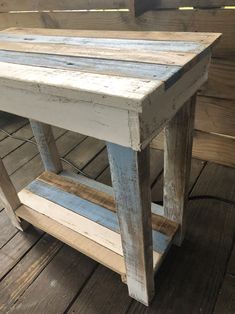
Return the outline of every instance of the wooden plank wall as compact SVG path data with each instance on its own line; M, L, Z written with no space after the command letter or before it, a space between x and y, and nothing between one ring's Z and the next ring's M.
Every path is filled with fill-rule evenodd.
M194 150L194 155L200 158L221 163L226 165L235 166L235 63L235 9L229 6L234 5L234 0L117 0L70 0L66 1L56 0L0 0L0 29L11 27L35 27L58 28L111 30L160 31L198 31L219 32L223 33L223 38L213 52L213 57L208 82L202 89L197 99ZM152 147L163 149L163 143L160 137L153 141ZM180 8L189 5L193 7L185 9Z

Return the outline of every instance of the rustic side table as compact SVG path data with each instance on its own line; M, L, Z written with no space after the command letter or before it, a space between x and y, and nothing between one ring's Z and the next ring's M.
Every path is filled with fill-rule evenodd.
M33 29L8 29L0 33L0 110L26 117L30 119L33 131L46 171L17 194L1 161L0 162L0 187L1 197L12 223L21 230L29 223L47 232L120 274L128 286L130 296L143 303L148 305L154 294L154 273L158 268L172 243L180 245L184 237L185 227L185 208L191 157L195 101L195 93L206 80L212 47L221 34L198 33L82 31ZM104 185L82 176L68 173L63 170L52 133L50 125L61 127L106 141L112 177L113 188ZM164 207L151 203L149 170L149 142L165 127L164 188Z

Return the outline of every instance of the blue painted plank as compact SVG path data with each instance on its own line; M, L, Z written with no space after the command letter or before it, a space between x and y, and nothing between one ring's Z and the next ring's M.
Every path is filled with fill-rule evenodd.
M113 188L109 186L99 182L92 179L90 179L81 175L76 174L73 172L66 171L62 171L59 175L60 175L74 181L88 186L97 190L105 193L109 195L114 197L114 193ZM160 216L164 216L164 207L157 204L153 203L152 202L151 207L152 214L155 214Z
M117 49L128 49L130 50L135 49L155 51L165 51L188 52L199 52L204 49L203 45L197 42L189 41L176 41L172 40L168 41L164 40L157 41L151 40L120 39L100 38L74 37L55 36L37 35L13 35L1 33L0 36L0 41L5 42L33 43L52 44L80 45L88 47L101 47Z
M35 180L29 184L25 189L37 195L63 207L74 212L95 222L115 232L119 233L118 219L116 214L100 206L79 197L70 193L63 191L63 190L48 184L39 180ZM157 231L153 230L153 247L154 251L161 253L165 252L171 240L165 235Z
M101 74L114 75L144 79L162 81L166 81L167 88L169 86L179 78L182 72L182 67L173 65L163 65L151 63L114 60L80 57L66 56L47 54L38 53L20 52L0 50L0 62L4 62L18 64L51 68L63 69L70 70L68 69Z
M35 194L72 211L80 215L96 222L118 233L119 233L118 221L116 215L112 212L100 206L83 199L73 194L64 191L56 187L46 183L39 180L35 180L26 187L26 189Z

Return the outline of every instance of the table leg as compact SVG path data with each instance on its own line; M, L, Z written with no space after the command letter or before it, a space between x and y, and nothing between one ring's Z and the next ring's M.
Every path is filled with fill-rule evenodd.
M30 120L30 122L33 132L34 136L36 140L39 151L46 171L50 171L56 173L58 173L62 171L62 166L56 145L52 131L51 126L34 120Z
M107 143L108 152L111 171L113 188L114 190L120 229L124 257L126 267L127 283L130 296L143 303L148 305L154 294L153 254L152 241L151 210L150 175L149 147L140 152L133 151L132 149L123 147L115 144Z
M175 239L175 244L180 245L184 239L185 229L185 211L188 195L188 187L190 175L193 136L195 107L196 95L187 102L184 105L177 113L165 128L165 140L164 147L165 145L164 158L164 213L166 217L180 224L180 229Z
M28 225L26 222L22 221L15 215L15 211L21 204L15 189L7 172L3 163L1 159L0 160L0 197L5 210L13 225L20 230L23 231Z

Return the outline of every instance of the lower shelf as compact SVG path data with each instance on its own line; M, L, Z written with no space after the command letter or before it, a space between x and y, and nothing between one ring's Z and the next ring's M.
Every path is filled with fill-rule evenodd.
M119 273L125 281L125 268L121 241L112 188L81 176L74 176L74 174L63 173L58 175L46 172L39 177L18 193L20 199L23 205L17 209L16 215L57 238L67 244L118 273ZM153 250L154 268L157 269L170 246L178 228L178 225L162 216L162 208L152 203Z

